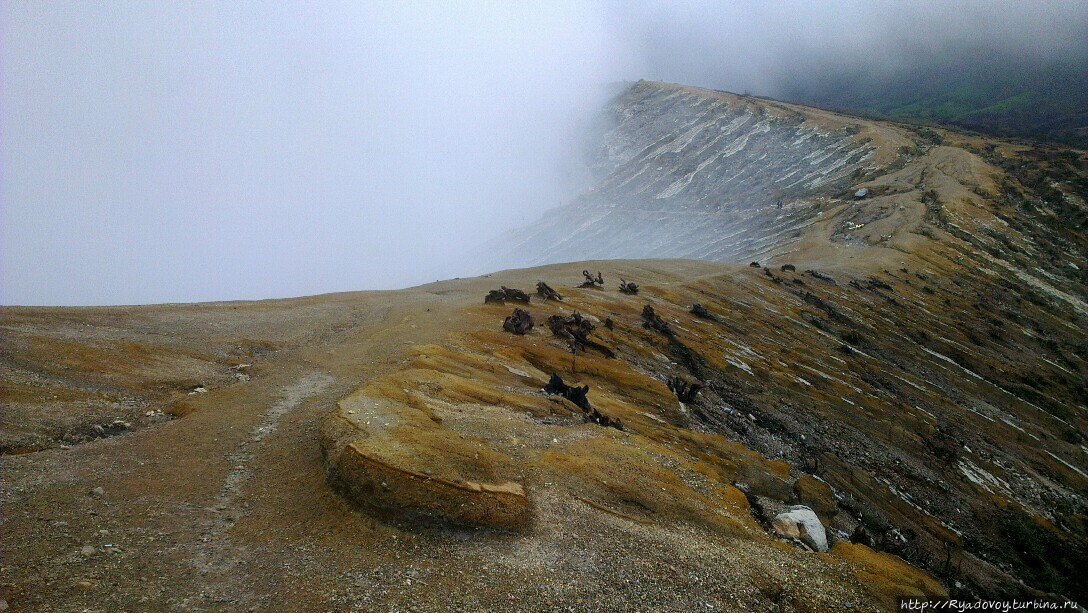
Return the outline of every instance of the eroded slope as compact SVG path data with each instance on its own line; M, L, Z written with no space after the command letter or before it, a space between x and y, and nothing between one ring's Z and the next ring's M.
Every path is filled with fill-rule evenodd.
M701 320L685 312L687 300L712 290L724 299L765 283L758 274L678 261L664 264L601 263L606 279L637 278L643 283L642 294L628 297L610 288L567 288L579 275L572 265L497 274L477 281L523 287L539 276L561 288L563 302L538 300L527 307L538 325L522 337L501 331L502 320L515 305L469 305L461 312L462 327L438 343L413 347L401 370L373 379L341 401L322 427L331 485L366 512L404 526L432 520L512 530L531 540L571 520L571 503L592 517L608 517L632 528L671 531L695 529L749 549L747 576L765 576L786 560L787 573L805 573L807 581L779 583L784 601L842 605L822 592L844 585L835 568L851 571L870 602L891 606L894 596L942 593L936 581L864 546L839 541L825 557L783 544L767 534L763 524L772 513L798 502L814 506L830 522L839 508L828 486L779 459L771 460L730 438L707 413L725 418L727 404L717 395L715 377L735 377L732 353L738 319ZM597 347L572 352L543 322L550 316L569 317L576 311L593 323ZM591 408L622 427L612 427L587 418L586 411L564 397L543 391L554 373L571 385L588 385ZM673 376L696 377L712 387L691 404L681 404L667 382ZM675 332L674 338L642 325L647 304L658 310ZM674 353L682 343L698 356L697 375Z
M493 336L456 342L458 356L481 351L506 358L477 400L544 417L538 405L510 390L538 398L550 375L564 372L561 357L583 365L576 381L596 391L594 406L641 437L658 430L717 434L789 465L790 474L768 492L731 473L720 480L747 488L756 519L765 521L805 491L820 490L804 473L831 487L835 501L812 502L839 536L895 553L937 575L958 594L1030 595L1048 592L1083 598L1077 572L1088 560L1085 521L1088 470L1084 440L1088 412L1086 322L1086 167L1083 153L988 141L949 132L907 132L885 125L886 134L907 139L883 164L845 175L833 189L806 200L811 210L785 241L777 212L760 267L723 268L720 276L657 284L630 266L602 263L610 288L572 290L563 308L593 316L602 341L616 351L614 359L594 352L569 358L566 341L540 331L554 355L549 361L520 349L526 340L499 332L500 311L491 306ZM618 141L610 152L620 166L636 164L619 186L644 181L608 210L626 218L679 173L676 160L661 152L682 150L708 127L698 120L687 124L669 111L675 103L704 110L707 115L735 113L740 126L779 107L762 101L753 112L742 98L640 83L627 96L646 96L645 108L629 100L622 107L637 110L624 120L639 125L616 134L654 134L652 148ZM554 222L575 230L562 239L578 253L595 253L624 238L629 248L670 254L670 250L617 222L601 224L588 203L585 209L557 211ZM666 390L665 383L680 375L704 387L682 414L637 390ZM671 201L661 209L697 227L684 229L683 245L697 244L704 213ZM648 305L665 318L672 333L646 331L640 310ZM530 289L537 280L509 272L494 281ZM620 277L644 284L637 298L616 291ZM530 309L538 323L558 307L548 303ZM717 317L713 322L687 313L698 302ZM719 164L720 152L703 149L708 164ZM638 491L657 491L657 486L639 483ZM525 487L530 506L536 484ZM579 279L569 272L561 288ZM544 461L519 457L515 465Z
M840 192L863 175L901 162L906 148L912 144L909 134L890 126L761 99L668 84L640 81L612 102L605 111L605 130L594 144L591 165L598 182L568 206L550 211L538 222L502 238L498 262L524 265L603 258L694 258L733 262L756 258L797 239L804 228L818 217L820 198Z
M249 357L251 379L207 383L207 392L188 396L182 418L71 446L2 457L5 558L0 577L3 596L14 608L190 608L385 609L412 603L422 608L624 608L634 602L664 610L689 609L692 601L716 609L784 607L802 609L887 608L896 594L942 594L939 583L893 556L844 542L826 554L809 553L768 535L742 490L769 500L793 500L797 470L702 427L658 377L673 369L655 333L640 327L642 297L631 299L610 290L569 291L563 286L581 270L567 266L449 282L398 292L349 294L288 301L169 307L68 310L52 323L53 310L5 309L6 320L34 320L34 335L54 336L111 318L110 336L120 342L156 329L209 355L247 339L272 349ZM566 347L545 333L515 338L500 331L507 307L481 304L481 298L493 285L525 286L538 277L552 279L570 302L534 311L540 316L582 307L597 318L613 315L615 328L605 340L618 354L612 359L580 354L573 374ZM609 281L620 271L644 283L646 294L736 272L711 263L663 262L603 268ZM550 370L591 386L592 406L625 422L624 431L584 422L579 408L538 391ZM123 374L131 363L106 355L93 366L65 371L68 385ZM445 518L512 529L472 529L437 520ZM361 504L347 507L326 483ZM343 450L353 447L360 462L344 462Z

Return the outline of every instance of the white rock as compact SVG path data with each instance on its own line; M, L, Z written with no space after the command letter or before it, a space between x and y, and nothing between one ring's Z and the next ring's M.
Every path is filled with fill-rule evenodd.
M790 510L775 517L772 523L772 528L779 536L798 539L817 551L825 553L828 549L828 544L825 529L816 514L810 508L800 505L790 507Z

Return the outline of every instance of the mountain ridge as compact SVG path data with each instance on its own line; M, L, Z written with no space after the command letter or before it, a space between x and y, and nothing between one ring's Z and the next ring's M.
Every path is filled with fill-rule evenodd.
M718 609L895 610L897 597L1086 599L1079 571L1088 561L1088 210L1085 153L995 140L947 130L915 129L694 88L645 83L610 111L628 118L603 135L600 189L518 236L515 252L528 258L570 256L572 263L519 268L396 291L342 293L285 300L107 308L0 307L2 393L0 490L9 564L0 568L4 597L16 607L389 608L412 602L425 609L567 607L688 609L696 601ZM775 529L775 520L796 505L806 505L828 532L827 553ZM652 255L684 241L701 250L716 246L730 261L615 258L621 248ZM789 172L811 177L795 192L768 189ZM540 281L562 296L560 302L532 292ZM656 214L669 223L645 223L630 211Z

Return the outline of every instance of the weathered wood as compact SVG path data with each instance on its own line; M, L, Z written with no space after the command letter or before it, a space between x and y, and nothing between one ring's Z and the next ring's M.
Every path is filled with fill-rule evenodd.
M485 298L485 304L492 303L503 303L508 300L529 304L531 299L528 294L521 290L501 286L500 290L490 290Z
M557 374L552 374L548 384L544 389L545 393L553 395L560 395L573 403L584 411L591 411L592 409L587 397L589 386L569 386L565 384L561 377Z
M674 334L666 322L659 316L655 312L652 306L645 305L642 314L643 323L644 327L651 329L670 337Z
M691 404L695 399L697 394L703 387L702 383L689 381L679 376L672 376L667 383L667 387L676 394L677 398L684 404Z
M587 270L583 270L582 273L585 279L585 281L578 287L583 288L601 288L604 284L603 278L599 270L597 276L593 277L591 273Z
M696 303L691 306L690 312L698 317L711 320L713 321L717 321L717 318L711 313L702 305L698 303Z
M542 280L537 283L537 294L545 300L549 300L562 301L562 296Z
M668 340L669 350L678 363L686 368L692 375L701 380L706 380L707 363L704 358L681 341L662 318L656 314L652 306L645 305L642 315L644 327L660 333Z
M503 325L503 329L508 332L519 335L523 335L530 331L534 327L534 323L530 313L519 308L515 308L513 314L505 318Z
M567 386L558 374L552 374L548 384L543 391L548 394L561 396L577 406L582 410L584 420L605 427L612 427L622 431L624 427L620 419L614 419L601 413L596 409L592 407L588 400L589 386Z
M593 324L579 313L575 312L571 316L563 317L559 315L553 315L546 320L546 324L555 336L565 339L572 347L572 354L578 349L593 349L601 353L610 359L615 357L614 350L590 338L590 334L594 329Z

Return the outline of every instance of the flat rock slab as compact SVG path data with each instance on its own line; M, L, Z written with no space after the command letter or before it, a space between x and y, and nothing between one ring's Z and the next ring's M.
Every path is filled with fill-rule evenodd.
M522 484L510 481L473 478L495 476L492 454L487 448L453 434L429 417L413 407L356 393L340 402L337 410L326 419L322 439L329 483L347 499L361 506L375 510L414 513L454 523L520 531L528 526L532 508ZM381 404L381 411L367 409ZM434 450L433 455L420 450Z
M343 450L330 470L330 479L340 492L350 499L364 505L382 508L410 510L445 519L455 523L493 527L517 531L524 529L530 517L531 506L522 486L513 482L495 484L452 480L416 472L408 468L394 465L374 455L364 441L350 444Z

